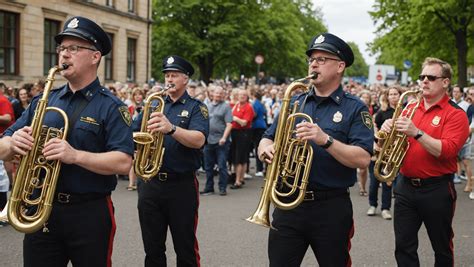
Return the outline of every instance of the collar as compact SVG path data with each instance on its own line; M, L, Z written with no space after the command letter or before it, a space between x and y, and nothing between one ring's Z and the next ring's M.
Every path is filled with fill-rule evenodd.
M94 81L82 89L78 90L77 92L81 94L89 101L91 101L94 96L98 91L100 87L100 83L98 77L94 80ZM71 94L73 94L72 90L69 87L69 83L64 86L64 87L59 94L59 97L62 98Z
M330 96L326 98L332 99L332 101L338 105L340 105L342 101L343 97L345 93L341 85L339 85L339 86L336 90L332 92ZM315 88L313 84L308 94L308 97L312 97L316 100L322 99L324 97L317 96L315 92Z
M189 100L187 99L191 98L187 92L187 90L185 90L183 94L176 102L179 103L184 104ZM168 94L165 98L165 101L169 103L176 103L174 102L173 101L169 95Z
M442 109L444 109L449 103L450 99L446 93L440 100L429 108L430 109L432 109L437 106ZM422 107L424 111L425 109L426 111L425 104L424 98L423 100L420 104L420 107Z

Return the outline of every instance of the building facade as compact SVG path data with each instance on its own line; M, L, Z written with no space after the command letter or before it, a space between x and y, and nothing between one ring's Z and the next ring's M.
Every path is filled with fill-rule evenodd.
M18 86L24 83L34 82L45 77L49 69L57 63L58 56L55 51L56 44L53 37L62 30L65 21L72 16L82 16L92 19L108 33L112 41L112 52L103 58L98 73L102 83L120 82L143 83L149 80L151 69L151 0L6 0L0 0L0 80L11 86ZM61 81L61 76L56 78Z

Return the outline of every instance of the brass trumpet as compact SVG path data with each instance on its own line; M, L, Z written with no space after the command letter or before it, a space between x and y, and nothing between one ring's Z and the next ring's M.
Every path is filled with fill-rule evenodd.
M165 104L164 97L166 90L176 86L173 84L169 84L166 88L158 92L152 94L146 98L144 107L140 132L133 133L133 139L136 144L136 156L134 162L134 172L146 182L150 180L153 177L157 175L162 165L165 148L163 147L164 137L163 133L152 133L147 130L147 125L151 112L163 112ZM158 105L153 109L152 105L153 101L157 101Z
M42 97L38 102L31 125L32 131L31 135L35 139L32 148L26 155L21 158L15 181L12 188L12 192L9 200L7 213L10 224L17 230L24 233L33 233L40 229L48 219L52 209L52 205L61 165L59 160L50 161L45 159L42 153L45 144L52 138L58 138L65 140L69 128L69 124L67 114L61 109L54 107L47 107L48 103L48 97L54 81L54 77L57 72L64 70L68 68L67 63L60 66L56 66L50 69L47 77L47 81ZM60 129L49 127L43 125L44 115L49 111L54 111L59 113L62 117L64 121L64 127Z
M309 178L310 169L313 156L313 149L308 142L293 137L297 117L312 123L313 122L311 117L303 113L296 113L299 103L295 102L292 110L290 107L291 93L301 88L304 92L309 90L309 85L305 84L309 79L316 79L318 74L314 74L301 79L297 80L290 84L286 90L283 99L274 141L275 154L272 163L268 165L265 182L259 203L256 210L253 215L246 219L246 221L270 228L269 211L270 202L273 202L274 206L280 209L287 210L297 207L304 199Z
M398 132L394 125L389 133L382 131L378 131L375 135L382 149L378 153L374 168L374 176L381 182L392 182L398 174L400 168L409 146L408 140L406 134ZM407 91L402 94L398 102L392 118L393 121L401 117L405 117L412 119L416 110L419 106L421 102L419 97L415 100L410 101L404 109L403 106L403 102L406 97L411 96L417 96L421 91L421 89L414 89L416 90Z

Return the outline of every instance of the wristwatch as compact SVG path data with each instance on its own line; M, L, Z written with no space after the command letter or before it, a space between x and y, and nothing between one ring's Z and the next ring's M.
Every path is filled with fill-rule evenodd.
M166 135L170 135L174 134L176 130L176 127L173 123L171 129L167 134L166 132Z
M420 130L419 129L415 137L413 138L416 140L417 140L423 136L424 134L424 132Z
M325 149L329 148L332 144L333 144L334 140L332 136L328 135L328 137L326 143L323 145L320 146Z

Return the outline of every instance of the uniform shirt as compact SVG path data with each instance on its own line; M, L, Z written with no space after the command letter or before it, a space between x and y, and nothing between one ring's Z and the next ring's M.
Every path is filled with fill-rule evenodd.
M186 91L178 100L173 103L172 99L169 96L165 97L165 104L164 113L170 122L178 127L190 130L196 130L202 132L207 140L209 132L209 125L208 110L205 104L198 100L190 97ZM185 172L192 172L200 168L201 163L200 159L201 155L200 149L189 148L176 141L172 136L164 135L164 150L163 163L160 172L180 173ZM143 116L143 111L134 122L133 131L139 131ZM157 101L152 104L152 108L156 107Z
M210 102L207 105L209 112L209 135L207 141L208 144L217 144L224 134L227 123L232 123L232 111L229 104L223 101L218 103Z
M372 119L367 107L359 98L344 92L340 86L328 97L320 97L315 94L312 88L309 93L305 93L295 97L291 100L298 100L300 104L298 112L302 111L310 116L315 123L326 133L344 144L359 146L372 155L374 137ZM313 148L313 158L311 166L310 177L309 181L311 186L315 186L321 188L346 188L352 186L357 181L356 173L356 169L345 166L332 157L326 150L318 146L313 142L309 142ZM265 132L263 137L274 140L276 129L279 119L277 118L270 128Z
M131 127L131 119L127 107L106 88L102 88L97 77L90 85L74 93L65 85L58 89L50 91L48 106L58 107L71 117L75 110L82 101L81 97L86 99L87 105L81 112L75 124L70 126L66 137L69 144L76 149L95 153L119 151L133 156L133 143ZM101 175L88 170L77 165L62 163L56 191L70 193L108 193L116 188L117 181L115 175ZM15 124L5 131L5 135L11 136L15 131L31 124L35 109L43 93L32 99L32 102ZM62 117L56 112L47 112L42 124L51 127L62 128L64 124Z
M468 119L465 112L458 106L450 100L448 96L444 96L438 103L426 110L423 100L416 111L412 120L415 126L433 138L441 140L442 146L440 157L437 158L430 154L418 141L413 138L408 138L409 146L400 172L404 175L410 177L426 178L455 173L457 170L456 158L458 153L469 135L469 128Z

